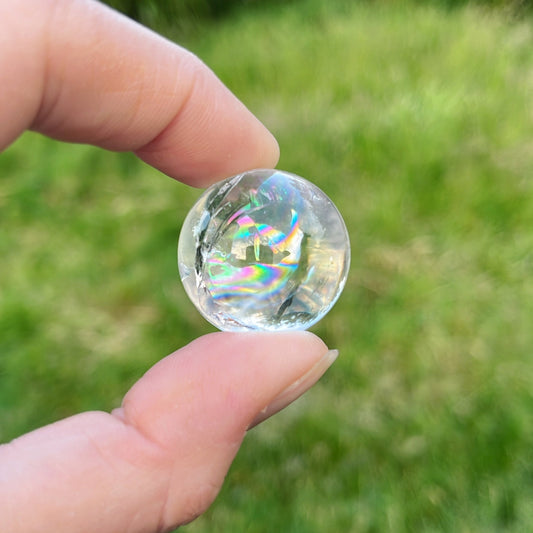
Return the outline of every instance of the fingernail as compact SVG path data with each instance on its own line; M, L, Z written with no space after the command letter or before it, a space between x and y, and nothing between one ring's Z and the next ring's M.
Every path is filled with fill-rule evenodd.
M279 394L270 404L260 411L251 423L247 429L251 429L289 405L316 383L337 358L339 353L338 350L329 350L324 356L311 367L308 371Z

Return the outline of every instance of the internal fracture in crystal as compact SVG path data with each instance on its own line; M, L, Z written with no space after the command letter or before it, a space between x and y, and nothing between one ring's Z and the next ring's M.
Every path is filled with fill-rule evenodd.
M344 286L349 268L350 254L349 239L344 221L332 201L316 186L303 178L283 171L262 169L246 172L218 183L206 190L188 214L181 230L178 248L178 262L180 275L187 294L203 316L219 329L226 331L307 329L326 314L338 298Z

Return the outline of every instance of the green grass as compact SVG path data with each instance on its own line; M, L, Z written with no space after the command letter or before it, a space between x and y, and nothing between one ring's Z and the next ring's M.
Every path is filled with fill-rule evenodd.
M187 37L185 44L201 56L277 135L282 151L280 166L315 181L334 200L345 217L352 241L352 268L345 292L331 313L313 329L342 355L311 394L249 434L216 503L203 517L183 529L191 533L238 531L259 532L524 532L533 526L533 21L511 20L506 12L469 7L447 10L425 4L302 1L244 12ZM61 145L28 133L0 157L0 440L7 440L24 431L83 409L111 409L144 370L165 354L211 328L194 312L178 282L175 255L179 224L199 193L165 178L125 154L109 154L89 147Z

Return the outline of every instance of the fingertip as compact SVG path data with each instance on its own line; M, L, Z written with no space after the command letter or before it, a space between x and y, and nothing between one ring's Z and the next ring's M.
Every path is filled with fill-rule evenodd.
M257 168L275 168L279 162L280 154L280 147L278 142L276 138L273 133L269 130L261 123L265 131L264 140L264 151L261 160L262 160L261 164L257 165Z
M300 397L316 383L335 361L338 356L338 350L329 350L304 374L279 394L265 407L254 417L248 429L251 429L261 423L286 407Z
M241 437L254 418L282 392L308 372L329 351L324 342L313 333L299 331L276 333L259 332L247 333L213 333L200 338L162 360L153 367L130 389L123 402L123 415L128 422L140 428L143 433L166 447L174 447L185 433L191 438L202 440L206 434L217 434L219 439L231 441ZM309 387L315 381L309 380Z
M194 65L186 69L189 73L191 88L186 98L181 103L171 122L150 141L135 151L136 155L149 164L157 168L169 176L189 185L204 188L222 179L256 168L273 168L277 165L280 154L279 144L274 136L266 127L197 57L190 54L186 62Z

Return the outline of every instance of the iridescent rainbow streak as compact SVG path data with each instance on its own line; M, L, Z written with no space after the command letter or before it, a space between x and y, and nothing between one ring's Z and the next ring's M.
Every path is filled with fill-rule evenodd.
M299 227L298 213L291 209L291 221L290 232L286 235L265 224L257 224L247 215L242 216L236 220L239 226L233 240L249 240L252 235L254 239L254 252L257 262L241 266L235 266L220 252L213 254L207 261L207 287L215 301L253 294L258 298L265 299L281 291L297 267L300 255L300 244L303 234ZM259 248L263 242L268 242L269 247L274 248L273 253L290 252L274 264L269 264L259 261ZM231 221L236 219L232 216Z

